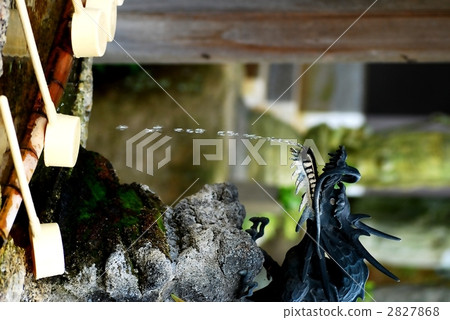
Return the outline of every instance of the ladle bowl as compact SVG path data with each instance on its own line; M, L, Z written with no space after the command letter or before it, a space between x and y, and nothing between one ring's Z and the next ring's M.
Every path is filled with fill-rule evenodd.
M79 58L82 57L99 57L104 55L108 40L108 35L102 28L107 25L105 12L103 10L94 8L78 8L76 5L72 20L71 33L72 49L75 57Z
M117 11L116 0L87 0L86 4L86 8L98 9L104 12L105 15L104 24L100 26L103 32L105 32L107 37L107 41L109 42L113 41L116 29L117 15Z
M81 130L80 118L78 117L61 114L56 114L56 121L48 122L45 136L44 159L45 166L66 167L73 167L76 163L79 151Z
M60 229L57 223L45 223L40 225L40 230L37 235L33 235L33 233L30 229L30 237L33 250L33 272L36 279L54 276L63 274L65 270L64 254L63 245Z

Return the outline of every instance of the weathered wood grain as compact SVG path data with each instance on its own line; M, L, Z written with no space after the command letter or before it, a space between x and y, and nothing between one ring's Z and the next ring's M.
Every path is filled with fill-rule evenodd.
M109 45L105 56L96 62L124 62L159 63L217 62L236 61L244 62L267 61L278 62L285 61L313 61L329 47L374 1L334 1L330 0L308 1L282 0L278 1L262 0L227 1L223 0L212 1L190 0L148 1L128 0L119 10L116 38L117 44ZM408 1L393 0L389 1L380 0L322 57L324 61L450 61L450 0Z

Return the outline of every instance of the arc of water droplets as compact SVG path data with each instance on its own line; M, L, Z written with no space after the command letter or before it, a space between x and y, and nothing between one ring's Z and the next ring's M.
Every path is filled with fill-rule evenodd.
M227 130L229 131L218 131L217 134L218 136L229 137L237 137L241 136L246 139L253 140L259 140L263 139L267 141L274 142L282 143L293 146L299 147L303 146L297 142L293 142L292 140L273 137L266 137L254 134L251 134L247 133L241 134L237 132L231 131Z
M254 134L245 133L243 134L229 130L221 130L217 132L217 136L224 137L241 137L247 139L254 140L258 140L263 139L268 141L273 142L283 143L291 146L302 147L302 145L289 139L285 139L273 137L266 137ZM173 129L173 132L179 133L196 134L202 134L206 132L206 129L200 128L194 128L196 129L189 128L185 128L177 127ZM164 127L160 125L156 125L151 128L146 129L148 133L157 132L162 132L164 129ZM115 130L123 131L128 129L128 125L118 125Z

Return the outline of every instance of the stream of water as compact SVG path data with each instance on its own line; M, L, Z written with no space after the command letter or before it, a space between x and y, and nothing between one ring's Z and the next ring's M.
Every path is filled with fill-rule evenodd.
M273 142L286 144L290 146L301 147L301 145L294 139L286 139L274 137L270 137L247 133L243 133L237 132L230 130L221 130L216 132L217 137L230 137L246 139L253 140L265 140L269 142ZM151 128L147 128L145 129L147 133L160 132L158 133L167 132L173 132L177 134L193 134L200 135L205 133L207 129L199 128L184 128L178 127L171 129L165 128L159 125L156 125ZM119 131L124 131L130 128L126 125L118 125L115 129Z

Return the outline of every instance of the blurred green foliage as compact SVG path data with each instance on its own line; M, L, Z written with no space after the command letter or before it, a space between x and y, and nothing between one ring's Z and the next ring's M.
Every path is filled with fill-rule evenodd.
M269 218L270 222L269 226L265 228L264 241L271 241L275 238L279 238L290 241L300 241L303 234L302 230L300 233L295 232L296 224L300 217L300 213L298 212L300 200L300 196L296 195L293 187L281 187L279 190L277 202L282 206L284 211L280 213L267 212L263 212L247 216L243 224L243 229L245 230L250 228L252 224L249 220L252 216L265 217Z
M357 302L375 302L376 300L374 296L374 291L376 284L374 281L368 280L366 283L364 290L365 290L365 294L364 299L359 298L358 297Z
M295 232L296 225L301 215L300 211L299 213L300 196L295 194L295 189L292 185L292 187L281 187L279 190L279 197L278 201L281 204L288 214L283 215L284 225L283 232L286 238L290 240L300 239L299 233Z
M354 129L343 128L333 129L325 125L321 125L311 129L305 134L305 138L313 139L325 161L328 161L326 154L337 149L339 145L344 145L347 149L349 165L355 166L362 174L360 185L376 188L388 187L392 188L443 187L450 187L450 133L449 116L441 115L433 118L426 122L419 123L415 126L400 127L395 129L381 132L373 132L365 127ZM427 129L438 126L438 130Z
M351 210L354 213L367 213L375 218L387 221L391 224L403 224L416 222L423 226L449 225L450 219L450 199L446 197L428 197L406 196L401 197L387 196L363 196L365 197L350 198Z

